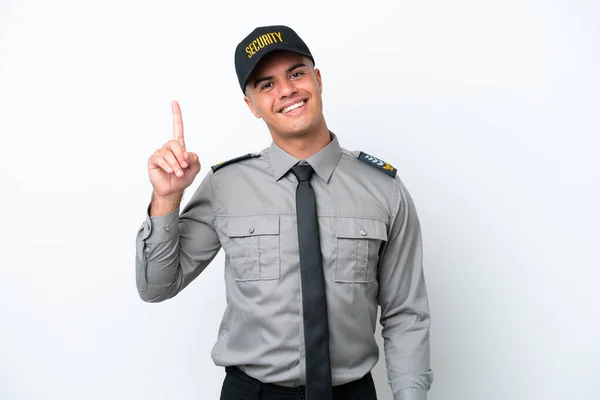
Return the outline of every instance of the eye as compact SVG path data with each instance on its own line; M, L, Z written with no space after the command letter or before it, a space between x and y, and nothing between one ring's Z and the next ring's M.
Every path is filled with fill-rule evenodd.
M269 88L272 87L272 82L266 82L261 86L261 90L264 90Z
M294 71L291 75L292 78L297 78L304 74L304 72L302 71Z

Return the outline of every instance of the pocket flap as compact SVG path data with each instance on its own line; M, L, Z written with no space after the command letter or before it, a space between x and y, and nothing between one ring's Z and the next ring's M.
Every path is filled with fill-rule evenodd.
M225 234L229 237L242 237L260 235L279 235L279 215L257 215L255 216L229 217L226 218L226 225L224 228Z
M347 217L349 218L336 218L336 234L337 238L362 239L375 239L387 241L387 228L385 223L381 221L370 219Z

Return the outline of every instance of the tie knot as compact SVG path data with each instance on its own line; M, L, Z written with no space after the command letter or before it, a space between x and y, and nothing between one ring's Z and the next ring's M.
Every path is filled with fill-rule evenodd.
M312 167L308 164L304 165L297 165L291 168L292 173L297 177L297 178L299 182L309 181L311 178L314 171Z

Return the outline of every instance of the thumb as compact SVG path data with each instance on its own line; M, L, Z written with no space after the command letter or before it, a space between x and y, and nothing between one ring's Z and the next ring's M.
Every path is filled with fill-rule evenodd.
M186 157L186 160L189 164L189 168L192 173L196 174L200 171L201 167L199 160L199 158L197 154L192 152L188 152L188 157Z

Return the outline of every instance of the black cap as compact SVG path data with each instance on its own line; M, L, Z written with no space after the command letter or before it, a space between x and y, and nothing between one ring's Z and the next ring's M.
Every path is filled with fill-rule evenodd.
M237 45L235 52L235 67L241 89L245 93L245 87L249 79L260 60L268 54L274 51L288 51L303 55L307 57L314 63L314 59L309 49L303 40L298 36L296 32L287 26L279 25L259 27L255 29Z

